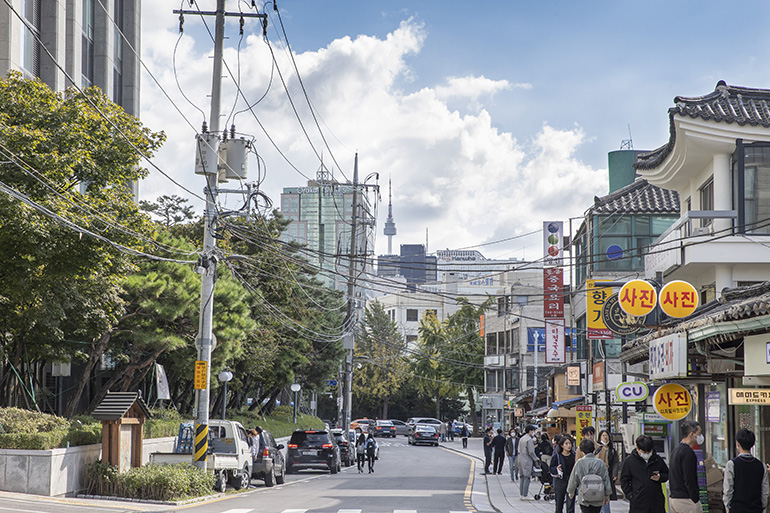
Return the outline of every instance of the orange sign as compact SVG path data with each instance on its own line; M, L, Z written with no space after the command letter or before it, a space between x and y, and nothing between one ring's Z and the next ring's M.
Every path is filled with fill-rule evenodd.
M649 314L655 308L657 296L655 290L651 284L643 280L631 280L622 287L618 295L620 307L629 315L642 316Z
M699 304L698 293L694 286L689 283L684 281L677 280L668 283L663 287L660 293L660 301L661 309L667 314L672 317L679 318L683 318L692 314Z
M194 388L198 390L205 390L207 387L207 361L195 361L194 387Z
M681 385L672 383L664 385L658 388L654 394L653 403L655 411L668 420L680 420L688 415L692 407L692 399L690 393Z
M479 317L479 322L480 320L479 327L479 336L483 338L484 336L485 338L485 315L481 314Z
M592 425L592 405L577 405L576 408L576 443L578 446L582 438L582 429Z

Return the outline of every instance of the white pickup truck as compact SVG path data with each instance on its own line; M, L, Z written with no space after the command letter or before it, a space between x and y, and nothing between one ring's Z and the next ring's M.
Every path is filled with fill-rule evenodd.
M211 419L209 423L208 432L209 436L207 460L207 470L215 473L216 479L215 489L224 493L228 483L236 489L246 488L250 484L252 468L252 459L249 440L244 427L238 421L216 420ZM188 426L183 424L180 428L180 435L177 439L174 452L169 453L157 452L150 454L150 464L170 464L193 463L192 447L191 440L182 435Z

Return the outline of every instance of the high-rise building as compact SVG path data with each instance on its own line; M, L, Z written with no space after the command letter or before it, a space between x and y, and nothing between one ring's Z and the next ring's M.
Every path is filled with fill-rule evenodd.
M281 196L281 214L292 221L282 235L282 240L295 242L305 247L303 254L310 264L319 270L318 278L330 287L341 289L347 285L350 247L350 238L353 214L353 183L338 183L322 164L314 180L309 180L306 187L285 187ZM359 184L358 201L356 248L354 259L357 265L356 273L367 273L368 260L373 251L375 221L365 186Z

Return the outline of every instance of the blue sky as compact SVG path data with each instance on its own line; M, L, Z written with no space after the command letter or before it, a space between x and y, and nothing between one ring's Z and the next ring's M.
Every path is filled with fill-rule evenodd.
M394 185L394 213L399 233L394 244L423 242L426 226L431 232L431 249L458 247L496 240L538 229L543 220L567 220L581 215L596 195L607 194L607 152L618 149L630 129L635 149L654 149L668 141L667 111L676 95L697 96L711 92L718 80L749 87L770 88L768 33L750 20L768 20L769 3L756 1L742 3L739 9L717 1L645 2L504 1L486 2L426 1L403 2L279 0L278 4L301 73L334 156L349 177L355 148L360 152L362 176L377 170L384 185L392 175ZM170 139L158 158L162 168L197 192L203 185L191 171L192 133L148 78L143 79L143 120L153 129L165 129ZM169 67L177 35L176 2L144 2L143 57L167 91L197 125L201 117L179 94ZM279 146L304 173L313 176L320 162L304 137L277 80L256 110ZM177 69L184 92L208 115L207 91L210 86L210 41L199 20L188 16L177 56ZM240 115L238 130L253 134L268 168L263 188L277 203L281 187L303 185L305 180L280 157L254 122ZM270 55L259 35L241 43L241 87L249 98L261 97L270 75ZM322 146L282 45L273 15L269 36L292 95L318 152ZM489 256L539 258L541 240L536 236L484 248ZM141 188L146 199L165 192L186 195L159 176L152 176ZM237 25L228 24L228 62L236 68ZM235 90L225 81L223 111L228 111ZM377 253L384 252L385 240L378 225ZM213 10L215 0L200 1L200 9ZM256 22L247 21L247 30L257 31ZM239 3L228 1L228 10L237 10ZM380 208L380 224L388 209ZM188 153L190 164L179 158Z

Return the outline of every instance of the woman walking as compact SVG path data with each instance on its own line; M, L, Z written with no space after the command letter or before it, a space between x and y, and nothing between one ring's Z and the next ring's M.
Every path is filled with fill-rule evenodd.
M469 432L467 425L463 422L463 425L461 429L461 436L464 450L465 449L467 449L468 440Z
M601 430L598 436L599 447L595 452L596 457L604 462L607 467L612 491L609 499L613 501L617 500L616 482L619 474L619 455L612 442L610 434L608 430ZM601 513L611 513L609 501L601 507Z
M363 473L364 464L366 460L366 437L361 431L356 440L356 449L358 472Z
M559 439L558 443L551 460L550 467L550 473L553 478L555 497L555 513L563 513L563 508L566 501L567 513L574 513L575 505L574 498L570 498L567 493L567 487L571 473L575 463L575 454L573 450L572 438L566 435Z
M368 462L368 467L369 473L374 473L374 463L376 455L377 444L372 434L369 432L366 442L366 454Z

